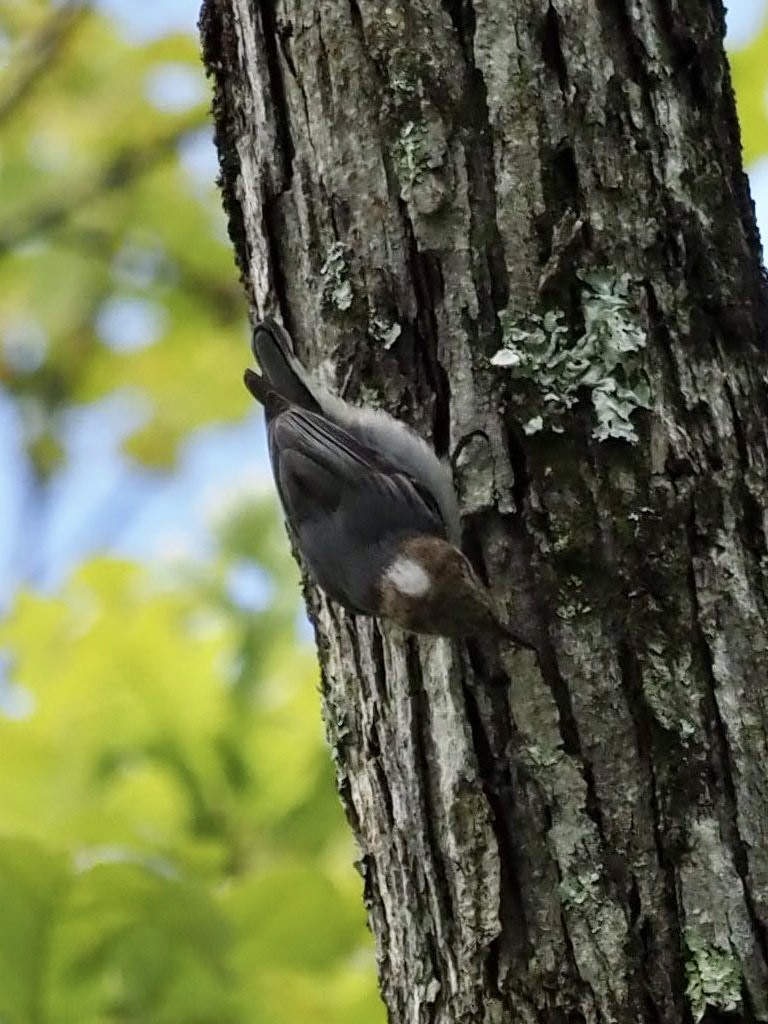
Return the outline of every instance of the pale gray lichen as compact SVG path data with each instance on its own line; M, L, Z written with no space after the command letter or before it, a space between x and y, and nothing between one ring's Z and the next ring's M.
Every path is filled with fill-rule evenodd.
M325 280L323 291L324 297L338 309L344 311L350 308L353 300L353 292L351 283L349 279L349 249L341 242L336 242L327 251L325 261L320 270L321 275Z
M653 715L664 728L678 733L681 739L685 742L695 735L696 727L691 715L690 682L693 677L690 651L677 651L662 641L651 638L646 641L644 655L643 684L643 695Z
M396 105L400 105L423 92L422 84L418 72L418 67L414 67L410 60L394 60L390 74L390 81Z
M707 940L697 929L687 928L685 932L685 941L689 954L684 962L688 981L686 992L695 1022L701 1021L708 1006L727 1012L736 1010L741 1005L742 975L738 960L732 950L723 948Z
M447 191L443 175L447 149L444 125L439 118L428 119L423 122L408 121L401 128L392 150L394 166L401 185L400 193L403 200L414 205L419 212L426 214L436 213L446 201Z
M574 619L581 615L585 615L592 611L590 604L575 602L573 603L563 603L557 607L556 612L559 618L565 621L569 621Z
M584 331L574 340L566 324L564 311L557 310L517 317L502 313L503 346L491 359L492 364L509 369L515 377L531 380L541 394L541 408L525 423L524 431L530 435L546 426L556 432L563 432L563 414L577 402L581 389L589 390L596 421L592 435L598 440L617 438L632 442L639 439L630 417L638 408L650 408L650 390L639 354L646 345L647 336L629 302L629 275L616 276L608 267L584 272L580 275L583 285L581 296Z
M589 901L597 902L599 897L599 883L600 877L599 872L593 870L579 874L566 875L559 884L559 892L564 905L568 907L582 906Z
M416 182L420 180L427 168L427 142L425 128L409 120L401 129L393 150L393 155L398 176L404 186L411 186Z
M553 767L561 761L564 756L562 749L552 747L542 744L528 744L524 748L531 762L539 768L548 768Z
M374 338L382 343L385 349L389 349L395 343L402 333L402 329L400 324L379 316L373 316L369 322L369 332Z
M560 589L559 594L560 602L557 607L556 612L561 619L568 621L573 619L580 615L588 614L592 609L588 602L580 597L578 593L582 586L582 582L578 577L571 575L567 581L567 585Z

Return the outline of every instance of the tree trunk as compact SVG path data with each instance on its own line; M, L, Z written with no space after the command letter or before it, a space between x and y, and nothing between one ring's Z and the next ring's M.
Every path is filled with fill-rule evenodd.
M230 233L255 316L277 311L306 362L353 401L378 403L411 422L451 459L464 514L465 549L539 652L409 638L369 620L353 619L308 589L317 624L326 719L345 807L361 848L361 867L384 999L395 1024L749 1021L768 1020L768 577L766 454L766 291L723 45L721 0L325 0L206 0L201 21L206 63L215 80L214 113Z

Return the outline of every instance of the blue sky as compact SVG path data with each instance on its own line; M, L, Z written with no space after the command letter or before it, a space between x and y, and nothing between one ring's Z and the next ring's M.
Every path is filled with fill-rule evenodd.
M145 41L175 31L195 33L202 0L131 0L98 0L97 6L117 19L128 37L137 40Z
M125 396L117 395L71 412L61 424L68 467L58 475L41 501L20 455L20 411L8 398L0 398L0 477L4 482L4 500L0 504L0 609L8 604L16 587L22 582L44 589L57 588L82 557L99 550L150 562L206 554L211 548L211 523L217 508L233 493L270 488L262 425L255 411L239 424L210 426L193 434L184 445L174 474L156 474L129 461L119 447L141 410ZM127 36L143 41L173 31L196 32L199 0L99 0L101 8L116 18ZM127 347L152 342L152 310L104 309L101 328L105 343ZM744 45L768 18L768 0L737 0L729 5L729 31L732 45ZM197 101L199 84L167 67L147 86L158 105L177 106ZM209 183L216 174L216 161L209 134L202 133L184 147L184 164L194 182ZM764 237L768 237L768 157L749 170ZM237 582L245 602L259 600L245 569ZM243 362L248 361L247 330L243 328Z
M128 34L137 39L146 39L172 31L194 31L201 5L199 0L155 0L151 4L141 0L99 0L99 6L119 19ZM732 0L727 6L729 35L732 45L744 45L758 30L765 18L768 7L766 0Z

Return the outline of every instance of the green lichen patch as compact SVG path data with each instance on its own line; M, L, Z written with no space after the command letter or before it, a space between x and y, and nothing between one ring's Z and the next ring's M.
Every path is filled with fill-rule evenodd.
M320 270L320 274L324 278L323 293L323 298L341 312L349 309L353 300L353 292L351 283L349 279L349 249L341 242L336 242L327 251L325 260Z
M733 951L708 941L698 930L690 928L685 931L685 941L688 952L685 962L686 973L688 981L686 992L695 1022L702 1020L708 1006L727 1012L735 1010L741 1005L742 974L738 960Z
M600 442L612 437L631 442L639 440L631 418L637 409L650 407L650 388L642 365L641 352L647 342L647 335L629 301L629 279L627 275L617 276L606 267L582 273L581 303L585 330L575 339L566 324L564 311L557 310L517 317L501 313L504 346L491 358L492 364L509 370L515 377L528 380L536 386L540 396L538 406L523 428L528 435L546 427L562 433L564 415L580 398L580 392L588 390L596 421L592 434Z

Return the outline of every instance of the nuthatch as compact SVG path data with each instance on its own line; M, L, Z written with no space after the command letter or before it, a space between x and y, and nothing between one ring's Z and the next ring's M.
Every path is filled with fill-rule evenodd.
M491 596L460 549L460 523L458 507L449 469L409 427L380 410L352 407L311 380L295 354L289 334L273 320L267 318L255 327L252 346L263 375L246 370L244 381L250 392L265 408L270 456L278 493L290 532L312 578L329 596L351 612L390 619L408 631L458 637L484 632L511 633L500 620Z

